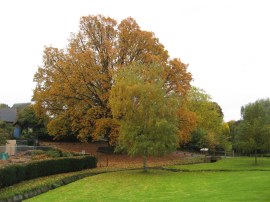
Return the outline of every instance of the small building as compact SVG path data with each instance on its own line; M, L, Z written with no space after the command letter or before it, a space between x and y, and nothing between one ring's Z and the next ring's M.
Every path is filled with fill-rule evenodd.
M17 109L11 108L0 108L0 121L2 121L8 123L15 124L17 120Z

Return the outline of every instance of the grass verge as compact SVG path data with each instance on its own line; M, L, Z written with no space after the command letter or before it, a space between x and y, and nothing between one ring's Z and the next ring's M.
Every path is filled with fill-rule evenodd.
M218 172L172 172L164 170L151 170L147 173L137 170L129 171L107 173L85 178L70 184L48 192L28 200L28 202L41 202L45 201L56 202L60 201L64 202L105 201L173 201L187 202L185 201L200 202L202 201L213 202L219 201L224 202L230 201L247 202L260 202L269 201L270 195L270 171L254 171Z
M35 196L48 191L49 190L54 189L63 185L65 185L88 176L94 175L107 172L112 172L124 170L129 170L136 169L142 166L137 164L135 166L133 165L126 166L122 168L120 167L115 168L109 167L90 169L82 171L62 174L38 178L33 180L27 181L22 182L2 189L0 189L0 202L9 200L18 201ZM171 164L181 163L182 164L190 164L198 162L202 162L201 157L190 158L182 159L177 162L173 161ZM158 167L163 165L157 164L149 164L153 167ZM168 163L164 165L168 165Z
M58 174L56 175L43 177L34 179L34 180L25 181L2 189L0 189L0 202L5 201L9 199L14 201L29 198L47 191L70 183L88 176L94 175L106 172L111 172L115 170L111 169L109 170L105 168L101 169L90 169L82 171L62 174Z
M249 157L237 157L235 158L229 158L223 159L214 163L207 163L188 165L175 165L167 166L164 168L171 169L177 171L270 171L270 158L259 158L258 162L260 163L257 165L254 164L254 159Z

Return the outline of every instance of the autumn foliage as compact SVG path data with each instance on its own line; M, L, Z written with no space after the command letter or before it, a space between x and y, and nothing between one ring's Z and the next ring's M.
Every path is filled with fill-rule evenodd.
M180 140L180 144L183 145L184 145L190 141L191 139L191 133L196 129L197 125L197 118L198 120L196 113L191 111L187 108L186 104L184 102L178 111L179 123L179 128L178 132Z
M131 65L118 70L115 77L115 84L112 88L109 103L111 107L114 118L118 120L120 124L119 141L116 150L125 151L131 156L141 156L144 158L143 165L145 172L147 169L147 160L149 156L161 156L176 150L178 143L177 129L178 123L176 113L180 103L179 94L171 91L167 94L166 89L166 83L162 76L163 69L158 65L154 64L148 65L142 64L138 65Z
M132 63L146 64L153 63L157 63L162 67L162 71L161 75L165 82L166 93L174 92L184 97L190 88L191 75L187 70L187 65L181 62L180 59L170 59L168 52L152 32L142 30L133 18L124 19L119 23L114 19L100 15L92 16L81 17L78 33L73 33L66 48L60 49L53 47L46 47L44 51L43 62L34 77L36 83L36 87L34 91L35 109L40 116L45 116L49 117L48 126L48 132L56 138L60 138L69 135L75 136L82 141L86 141L90 138L95 140L102 139L108 139L111 144L116 144L119 127L118 123L114 120L110 107L108 103L111 89L114 84L113 75L117 69L122 68Z

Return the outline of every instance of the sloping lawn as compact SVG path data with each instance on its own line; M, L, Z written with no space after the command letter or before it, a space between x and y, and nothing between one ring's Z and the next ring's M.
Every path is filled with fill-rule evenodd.
M229 158L223 159L214 163L204 163L200 164L184 165L168 166L168 168L172 168L176 169L194 171L207 170L220 171L218 170L239 171L260 170L266 170L270 171L270 158L258 158L258 165L254 165L254 158L246 157L238 157L236 158Z
M210 201L220 202L227 201L234 201L257 202L269 201L270 197L270 170L270 159L265 159L264 163L259 159L262 164L255 167L259 171L249 168L254 168L253 163L251 158L242 158L238 159L226 159L214 164L200 164L187 166L193 172L173 172L165 170L150 170L147 174L140 171L126 171L102 174L85 178L81 180L51 191L26 201L48 201L52 202L65 201L132 201L189 201L193 202ZM218 172L226 165L231 172ZM173 168L182 168L186 166L174 166ZM201 170L204 169L208 171L196 171L197 167ZM217 172L209 171L210 168ZM240 171L232 171L237 169Z

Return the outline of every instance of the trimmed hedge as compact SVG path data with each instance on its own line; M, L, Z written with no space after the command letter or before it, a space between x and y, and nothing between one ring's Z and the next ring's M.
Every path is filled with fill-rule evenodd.
M71 172L83 170L83 169L96 168L97 164L97 159L92 156L83 156L80 157L57 158L53 159L38 161L31 162L27 164L17 164L5 167L0 169L0 188L6 187L22 181L36 178L55 174Z

